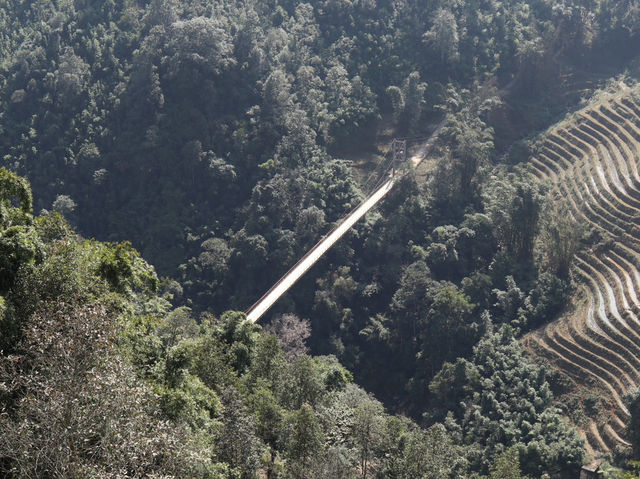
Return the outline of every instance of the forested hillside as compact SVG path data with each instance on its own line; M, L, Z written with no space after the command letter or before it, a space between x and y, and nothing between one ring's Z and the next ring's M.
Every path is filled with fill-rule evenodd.
M640 8L634 0L439 1L323 0L313 2L209 0L41 1L11 1L0 7L0 131L2 220L0 412L9 432L0 441L0 470L13 477L140 477L157 473L186 477L450 477L487 476L574 477L586 456L580 439L562 418L550 390L562 382L523 356L518 338L556 318L577 288L570 270L574 253L600 240L548 197L548 184L534 180L523 165L535 151L534 138L607 78L637 69L634 59L640 45ZM424 138L441 124L437 142L418 173L409 167L382 204L322 259L265 318L264 330L246 323L241 313L369 191L393 137ZM352 383L353 378L393 412L413 418L387 415L379 402ZM45 442L69 429L68 441ZM104 419L113 416L132 419L119 425ZM35 450L43 450L43 461L31 459ZM34 200L25 182L9 170L29 179Z
M126 243L112 244L79 238L57 212L34 218L31 213L31 191L26 180L0 168L0 294L2 318L0 322L0 475L9 478L46 477L162 477L243 478L260 477L328 478L345 477L459 477L473 471L510 471L520 474L518 453L484 433L482 398L472 391L493 395L484 382L508 377L513 388L531 384L517 404L504 397L511 411L498 422L503 428L525 420L531 429L520 429L516 439L527 459L524 470L573 473L582 461L582 446L577 434L561 421L541 370L525 359L510 327L487 333L469 362L460 359L453 377L443 372L438 379L443 400L462 400L478 412L461 423L474 443L462 446L461 431L452 433L440 422L423 429L407 418L388 415L380 403L352 382L352 375L332 356L307 356L308 324L286 315L265 330L246 321L243 313L229 311L218 317L205 313L196 320L187 307L174 308L159 292L156 272ZM452 382L461 373L473 381L459 388Z
M255 477L260 469L268 477L351 477L357 467L398 477L417 477L438 469L447 474L468 469L467 461L441 424L422 430L406 419L386 415L381 404L351 382L352 376L332 357L308 357L303 334L280 340L243 321L242 313L228 312L219 317L203 315L197 323L188 308L175 308L156 292L158 281L153 269L127 244L108 244L79 238L57 213L33 218L30 212L31 194L27 181L0 168L0 225L2 256L0 268L2 320L0 324L0 473L1 477L117 478L128 477L224 478ZM19 209L10 205L17 198Z

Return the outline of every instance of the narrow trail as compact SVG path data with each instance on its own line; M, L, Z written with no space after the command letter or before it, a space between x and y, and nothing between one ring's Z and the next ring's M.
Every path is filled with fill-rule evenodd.
M547 133L537 156L528 163L532 172L539 180L550 183L553 201L565 203L574 219L608 235L613 241L605 247L593 248L578 254L574 262L574 275L582 283L573 303L578 305L575 311L525 336L523 343L532 355L550 362L555 368L590 392L597 391L605 398L603 410L598 417L590 417L581 429L591 453L607 452L620 445L629 446L626 436L625 423L630 414L622 400L625 394L640 384L640 177L638 173L640 157L640 106L624 87L620 94L578 113L573 124L560 126Z

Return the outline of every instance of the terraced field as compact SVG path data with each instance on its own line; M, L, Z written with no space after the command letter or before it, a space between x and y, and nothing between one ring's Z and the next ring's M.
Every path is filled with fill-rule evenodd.
M574 381L583 394L600 393L606 400L603 407L586 422L580 425L591 450L605 452L625 443L625 423L629 413L621 398L631 389L640 385L640 230L637 225L640 214L640 100L635 95L623 92L577 113L575 120L554 129L547 134L536 156L531 159L532 172L542 181L549 181L556 201L565 203L576 222L593 227L614 240L579 253L574 262L574 274L581 280L574 310L566 316L527 336L523 342L533 354L544 358Z

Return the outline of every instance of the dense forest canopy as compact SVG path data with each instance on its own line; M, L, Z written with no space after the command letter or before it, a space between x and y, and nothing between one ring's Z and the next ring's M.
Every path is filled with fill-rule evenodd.
M575 288L569 270L574 251L604 239L585 231L545 198L546 187L534 182L521 164L535 148L533 138L606 78L622 73L640 47L640 8L634 0L280 1L191 0L59 1L11 1L0 7L0 169L0 352L0 414L9 431L0 441L0 470L11 477L140 477L159 473L183 477L307 477L519 477L520 471L534 477L574 477L585 456L580 440L561 417L543 370L523 356L517 337L555 318ZM424 171L406 170L382 205L326 255L274 309L264 330L246 323L241 313L310 247L369 193L392 136L424 138L442 126ZM68 430L67 449L58 451L47 439ZM412 418L389 415L380 403L352 382L354 378L392 411ZM33 450L43 450L44 463L27 459ZM87 407L68 416L69 403ZM117 415L126 426L103 421ZM130 448L118 434L129 434Z
M127 243L113 244L81 239L57 212L33 218L31 211L31 191L26 180L0 168L0 235L2 239L0 355L0 471L4 477L160 477L251 478L261 472L268 477L320 478L351 477L455 477L499 465L506 446L527 456L526 470L567 474L579 467L583 454L581 441L550 404L551 395L542 370L525 359L508 326L487 334L476 348L471 361L457 364L476 381L460 390L447 387L448 374L439 374L434 394L457 395L488 416L512 411L494 423L500 429L514 428L513 413L523 414L531 428L499 444L480 424L482 415L446 419L456 423L453 434L439 421L424 429L404 417L387 415L382 404L352 383L353 377L333 356L308 357L305 343L310 325L292 315L282 317L265 330L246 321L243 313L228 311L218 318L206 312L196 321L189 307L172 308L169 294L159 295L156 272ZM478 394L494 394L481 378L493 380L508 373L515 363L519 367L514 386L534 382L530 404L501 398L496 411L481 405ZM512 451L505 465L519 474L518 460ZM456 435L464 429L466 438L464 447ZM501 357L501 363L487 362L488 356Z
M237 307L242 307L271 281L281 268L307 246L311 239L294 233L321 230L340 217L362 194L339 158L344 150L374 148L377 119L392 113L401 131L426 131L429 119L439 119L435 105L467 102L463 94L452 100L450 88L476 90L494 79L499 87L515 79L514 94L534 96L570 67L591 68L603 52L613 51L622 60L635 51L627 38L634 38L638 11L624 2L472 2L187 2L153 1L149 2L12 2L3 8L2 101L3 123L2 148L5 164L29 176L36 191L36 211L56 209L67 213L83 232L104 239L129 239L165 274L177 277L179 266L212 272L206 280L229 285ZM221 242L202 244L213 237L225 241L232 259L242 255L243 246L251 245L258 256L245 262L258 269L243 275L241 268L229 268L241 277L215 278L224 268L209 268L197 263L201 253L218 251L223 264L226 256ZM202 306L224 309L225 305L211 299ZM472 117L463 124L475 128ZM247 281L259 273L261 281Z

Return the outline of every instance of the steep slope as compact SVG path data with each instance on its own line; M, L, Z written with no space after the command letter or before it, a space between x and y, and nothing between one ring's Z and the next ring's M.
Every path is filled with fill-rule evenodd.
M637 226L640 209L640 176L638 170L640 155L640 100L625 86L621 92L578 112L570 122L565 122L548 133L530 163L532 171L539 179L550 183L552 196L556 201L565 203L575 220L599 232L602 237L611 239L578 254L574 262L574 273L579 285L574 309L562 318L526 336L524 342L534 356L546 360L571 379L583 396L596 392L604 399L602 408L590 412L581 426L591 450L605 452L619 445L627 445L624 426L629 414L622 397L631 389L640 385L640 231Z

